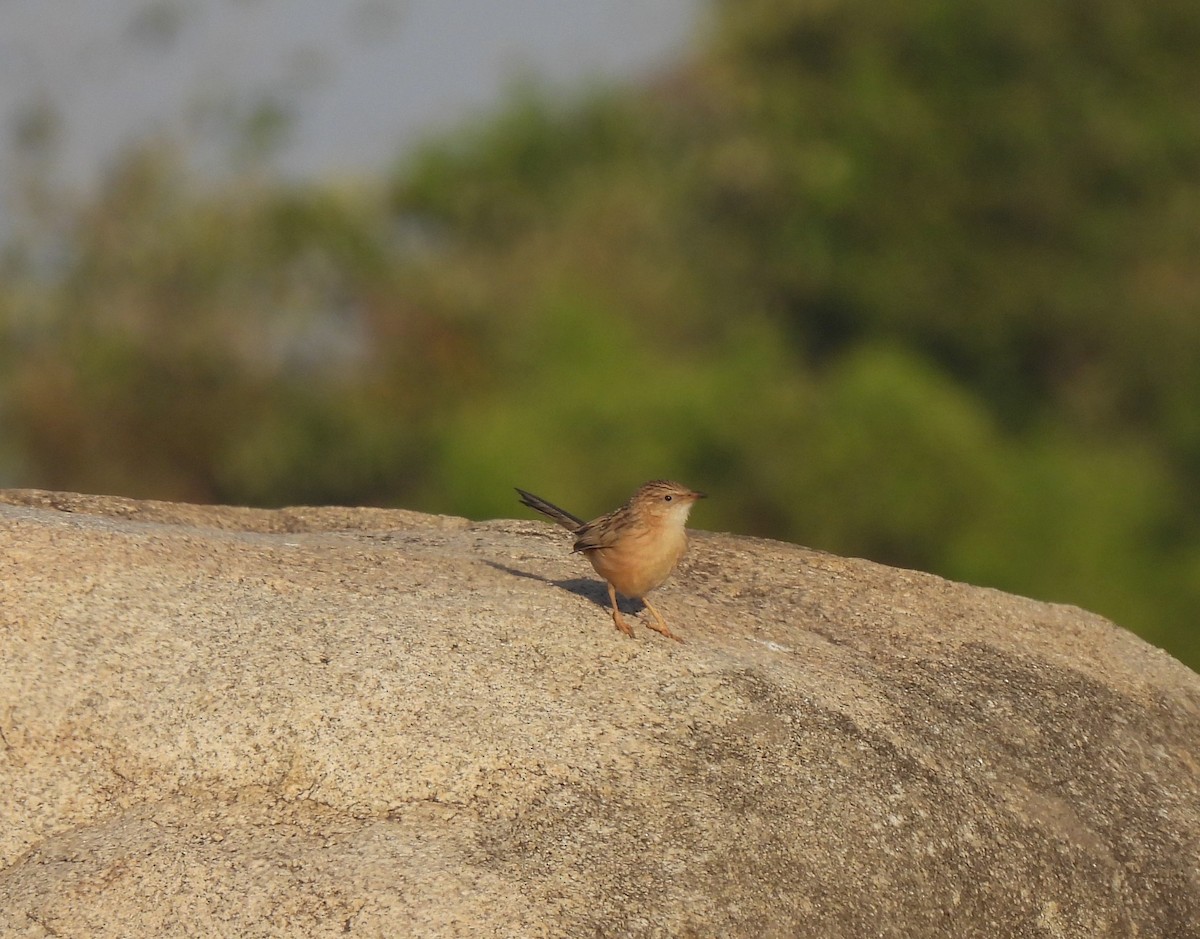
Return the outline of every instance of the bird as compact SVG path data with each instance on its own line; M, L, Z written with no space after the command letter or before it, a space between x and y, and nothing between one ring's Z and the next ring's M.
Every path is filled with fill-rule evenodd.
M573 553L584 553L595 570L607 583L615 627L632 638L634 631L619 611L617 594L641 601L657 621L648 626L668 638L682 642L647 598L647 594L666 581L687 549L685 525L693 504L707 495L670 480L652 480L640 486L626 503L613 511L587 521L525 490L516 489L523 504L547 516L575 535Z

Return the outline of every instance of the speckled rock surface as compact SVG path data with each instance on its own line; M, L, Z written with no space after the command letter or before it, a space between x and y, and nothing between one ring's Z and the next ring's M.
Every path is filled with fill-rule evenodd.
M1095 615L769 541L698 533L687 561L654 599L687 642L678 645L640 627L635 641L614 630L589 565L568 553L567 534L540 521L470 521L386 510L213 508L12 490L0 503L0 936L453 936L1182 937L1200 935L1200 676Z

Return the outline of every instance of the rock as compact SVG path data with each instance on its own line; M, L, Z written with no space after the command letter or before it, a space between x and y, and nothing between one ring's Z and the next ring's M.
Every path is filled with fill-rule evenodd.
M589 566L569 553L567 533L539 521L473 522L401 511L329 508L262 511L11 490L0 495L0 934L7 936L441 936L1182 937L1200 934L1200 676L1128 633L1089 613L769 541L697 532L689 557L656 598L684 645L639 628L635 642L615 631Z

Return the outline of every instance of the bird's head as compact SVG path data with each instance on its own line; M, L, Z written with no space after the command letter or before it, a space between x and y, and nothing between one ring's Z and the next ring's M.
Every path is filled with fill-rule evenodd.
M666 480L654 480L644 484L636 491L631 500L634 507L645 513L681 527L685 524L692 507L698 499L705 498L705 494L691 489L677 482Z

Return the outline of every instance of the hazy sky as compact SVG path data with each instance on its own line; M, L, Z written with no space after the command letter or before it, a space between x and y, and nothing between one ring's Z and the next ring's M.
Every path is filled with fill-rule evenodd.
M534 76L566 87L595 79L628 79L664 66L681 53L699 26L702 0L240 0L0 0L0 167L0 207L20 174L34 169L70 189L86 188L122 148L159 134L181 140L196 165L212 171L224 166L235 132L265 102L290 118L276 164L291 175L368 172L388 165L401 149L434 127L459 123L474 111L495 103L518 76ZM20 150L22 127L28 140L40 127L46 148Z

